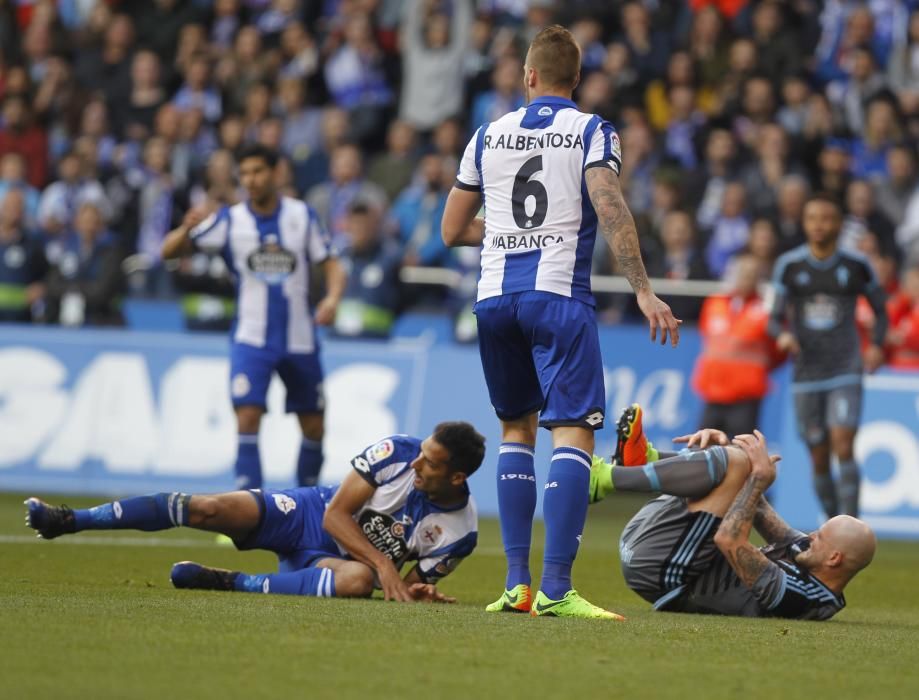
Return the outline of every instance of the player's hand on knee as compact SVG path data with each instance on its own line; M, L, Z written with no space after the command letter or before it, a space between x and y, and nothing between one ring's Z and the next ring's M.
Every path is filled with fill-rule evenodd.
M414 583L409 588L411 594L414 600L419 602L445 603L450 604L456 602L456 598L445 595L438 590L434 584Z
M727 434L722 431L715 429L705 428L688 435L679 436L673 439L673 443L685 443L687 447L693 447L698 446L701 450L711 445L716 445L727 446L730 442Z
M756 429L753 435L747 434L736 436L732 442L736 446L743 450L751 462L751 475L763 480L769 485L774 481L776 474L776 464L781 458L777 455L769 455L767 449L767 443L763 434Z

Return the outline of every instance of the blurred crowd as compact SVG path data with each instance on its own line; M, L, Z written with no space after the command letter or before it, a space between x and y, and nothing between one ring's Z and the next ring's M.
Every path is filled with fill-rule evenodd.
M623 157L622 183L639 230L650 275L677 279L730 280L739 255L756 257L764 280L778 254L802 242L801 209L810 191L836 195L846 211L841 245L868 255L902 317L918 303L919 284L898 281L919 275L919 0L103 0L0 0L0 318L68 323L121 324L120 300L127 295L181 299L190 326L218 327L232 316L232 283L220 258L195 257L170 270L159 259L160 242L189 209L238 202L242 194L234 178L234 152L254 140L281 152L277 183L289 195L304 198L319 213L352 271L348 297L386 311L373 329L343 309L340 332L387 332L397 314L419 303L467 311L477 268L476 251L445 249L439 235L440 217L462 150L477 127L523 105L522 66L527 44L539 29L556 21L570 27L583 49L583 75L575 97L581 109L607 117L621 133ZM404 287L398 271L406 265L452 270L453 290L436 285ZM625 295L600 297L600 314L611 322L635 312ZM673 297L676 313L688 321L698 317L701 299ZM595 251L595 274L616 272L602 238Z

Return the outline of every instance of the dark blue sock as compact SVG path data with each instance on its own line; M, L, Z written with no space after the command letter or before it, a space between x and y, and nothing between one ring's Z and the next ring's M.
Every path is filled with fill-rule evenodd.
M257 433L238 433L238 451L235 465L236 485L237 489L254 489L262 487L262 475Z
M88 509L74 510L76 531L91 529L135 529L145 531L157 531L188 524L187 514L188 506L191 496L179 492L170 493L166 492L116 501Z
M323 464L322 441L314 441L304 437L302 441L298 459L297 471L298 485L307 487L317 485L319 476Z
M505 589L510 590L519 584L530 584L529 555L531 542L532 522L536 504L536 489L534 465L534 447L518 443L502 443L499 449L497 475L498 497L501 531L508 567Z
M272 574L240 574L236 579L234 586L236 591L291 595L300 595L322 597L335 597L334 573L331 569L314 567L291 572Z
M571 588L571 569L577 552L587 513L591 456L582 450L570 447L559 447L554 450L545 491L543 504L546 533L543 574L540 588L545 595L554 600L561 599Z

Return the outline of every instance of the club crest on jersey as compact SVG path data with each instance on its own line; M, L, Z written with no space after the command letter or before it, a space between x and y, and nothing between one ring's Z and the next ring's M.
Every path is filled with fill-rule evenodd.
M551 108L547 106L543 106L537 112L539 116L550 116L554 113Z
M243 373L238 373L231 379L231 392L234 397L239 398L248 394L251 389L251 384L247 375Z
M849 272L848 268L844 267L838 267L836 270L836 275L838 283L842 287L846 287L848 283L849 279Z
M386 439L379 442L368 449L365 454L370 465L374 465L391 456L394 451L394 442L390 439Z
M286 515L296 509L296 502L288 496L284 494L273 494L273 499L277 508Z
M621 142L619 137L617 133L613 132L611 136L611 153L617 160L621 160Z
M271 234L265 237L264 243L251 253L247 259L247 265L257 278L269 284L278 284L284 281L297 268L297 260L295 255L290 251L283 248L279 245L277 234Z

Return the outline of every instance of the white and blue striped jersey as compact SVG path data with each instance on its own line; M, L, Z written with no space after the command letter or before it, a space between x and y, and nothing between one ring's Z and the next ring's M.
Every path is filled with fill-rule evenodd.
M199 249L221 253L237 280L237 309L232 337L235 342L287 353L313 353L316 347L315 333L308 301L310 266L325 261L332 253L330 239L315 214L303 201L282 196L275 213L263 216L255 213L246 202L222 208L205 220L191 232L191 242Z
M460 189L483 192L485 209L485 232L477 300L524 291L546 291L594 304L590 284L591 262L596 236L597 218L586 188L584 173L590 167L608 167L619 173L621 165L621 147L619 137L612 125L595 115L581 113L572 101L556 97L540 97L527 106L479 128L465 149L455 184Z
M477 512L473 497L467 493L465 501L446 509L430 501L425 493L414 488L415 473L410 464L421 452L421 440L405 435L392 435L369 447L351 460L352 467L375 489L372 496L355 515L355 519L368 540L399 567L407 561L417 561L419 574L425 582L433 582L453 571L461 560L472 553L477 543Z

